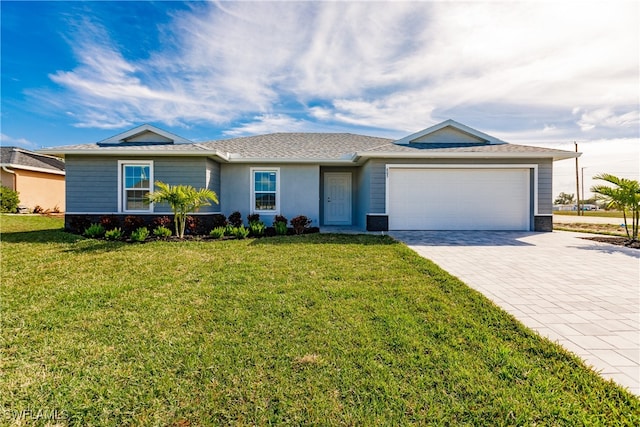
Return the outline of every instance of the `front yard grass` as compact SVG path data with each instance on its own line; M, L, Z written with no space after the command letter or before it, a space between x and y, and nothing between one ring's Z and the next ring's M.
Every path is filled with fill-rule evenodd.
M60 218L1 216L1 256L1 425L25 419L29 424L90 425L408 425L640 425L640 400L584 366L579 359L529 330L455 278L386 236L310 235L229 241L154 242L136 245L85 239L63 232Z

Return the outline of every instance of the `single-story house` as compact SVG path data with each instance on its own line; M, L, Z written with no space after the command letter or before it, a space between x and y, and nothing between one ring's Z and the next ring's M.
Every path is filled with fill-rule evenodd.
M60 158L15 147L0 147L0 180L2 185L15 191L19 192L20 207L32 210L37 206L45 210L65 211L65 163Z
M143 198L146 193L154 190L154 181L208 188L218 193L219 203L202 209L197 213L202 220L219 212L226 215L238 210L244 217L257 212L265 223L269 226L276 214L290 218L305 214L315 226L342 226L370 230L518 230L552 231L552 163L557 160L573 158L580 154L568 151L511 144L452 120L448 120L398 140L344 133L278 133L196 143L148 124L140 126L97 143L49 148L41 152L65 157L67 176L67 220L72 216L133 215L151 217L170 213L168 206L148 204Z

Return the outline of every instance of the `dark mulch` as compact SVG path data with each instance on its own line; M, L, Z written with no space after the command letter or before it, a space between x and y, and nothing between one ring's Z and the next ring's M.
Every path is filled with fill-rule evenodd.
M600 236L596 237L583 237L583 239L612 244L614 245L627 247L635 249L640 249L640 240L631 240L625 237L611 237Z

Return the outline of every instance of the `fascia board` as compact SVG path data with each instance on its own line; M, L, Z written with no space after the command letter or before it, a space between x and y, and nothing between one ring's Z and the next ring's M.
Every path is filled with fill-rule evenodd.
M130 156L137 157L160 156L166 157L175 156L187 156L218 157L225 161L229 161L229 153L224 153L217 151L209 151L173 150L169 151L165 150L155 150L135 151L123 149L110 149L106 151L97 150L93 148L88 148L86 149L61 150L49 149L38 150L43 153L55 155L64 158L65 155L83 155L106 156Z
M414 140L438 131L449 126L460 131L484 140L488 141L488 144L505 144L506 142L492 136L450 119L407 136L393 142L400 145L409 145Z
M115 145L119 143L124 139L137 135L146 131L152 132L169 139L173 140L174 143L183 144L191 144L194 142L187 139L174 134L149 124L144 124L135 128L134 128L98 142L98 144L111 144Z
M433 158L493 158L501 159L510 158L551 158L555 161L579 157L582 153L569 152L563 153L547 153L537 152L515 153L497 152L489 153L467 152L460 153L458 152L431 152L427 154L423 153L374 152L374 153L363 152L358 154L359 157L368 158L415 158L417 159L422 158L426 159Z
M0 168L5 167L20 170L24 170L36 172L47 173L59 175L66 175L65 171L61 171L57 170L42 168L27 166L16 164L5 163L1 163Z

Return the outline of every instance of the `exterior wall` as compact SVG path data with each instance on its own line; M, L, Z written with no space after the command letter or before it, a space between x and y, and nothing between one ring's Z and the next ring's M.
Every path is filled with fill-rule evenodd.
M20 205L32 209L36 206L39 206L46 210L48 209L52 210L57 207L61 211L65 211L65 176L39 172L15 169L16 189L19 193Z
M259 167L270 168L280 168L280 214L290 219L299 215L304 215L312 220L311 226L319 226L320 214L319 206L320 202L320 169L318 165L256 164L221 164L221 187L220 198L221 212L227 216L235 211L239 211L246 223L247 215L251 214L251 168ZM274 215L261 214L261 219L268 227L273 221Z
M220 186L221 184L220 175L220 164L210 159L207 159L206 164L206 180L205 184L207 188L215 192L219 199L221 190ZM220 207L216 205L214 210L219 211Z
M208 159L200 157L145 157L67 156L66 161L67 184L66 188L67 212L74 213L117 213L118 207L118 160L152 160L154 164L154 180L161 181L173 185L184 184L200 188L215 185L216 167L208 164ZM162 213L171 212L169 207L163 204L155 206L155 212ZM219 211L218 206L214 205L201 208L202 213ZM207 183L207 170L211 170L211 182Z
M386 187L386 164L467 164L471 165L484 164L538 164L538 215L552 215L552 159L519 159L377 159L371 160L363 166L363 176L371 175L367 180L362 180L363 193L369 193L362 196L368 198L369 204L368 213L377 214L385 213ZM368 201L362 200L363 206ZM531 181L533 186L533 178Z
M15 175L10 173L5 172L4 170L0 169L0 184L3 186L7 187L12 190L15 190Z

